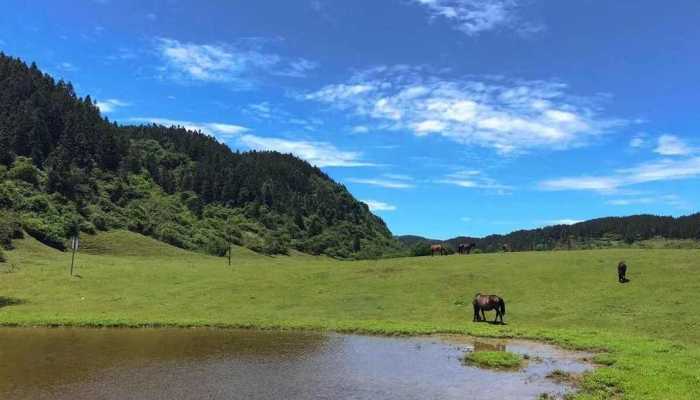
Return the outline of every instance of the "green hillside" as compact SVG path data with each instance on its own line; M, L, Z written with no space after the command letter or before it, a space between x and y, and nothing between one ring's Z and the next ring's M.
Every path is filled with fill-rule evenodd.
M285 253L290 249L342 258L372 258L395 251L399 246L382 220L371 213L366 205L354 199L345 187L336 183L320 170L293 156L272 152L234 152L211 136L177 127L151 126L119 126L103 118L89 96L81 98L76 95L70 83L55 80L38 69L0 53L0 210L4 210L0 223L17 219L26 232L46 244L60 249L64 247L72 229L78 228L87 233L117 229L129 229L182 248L198 250L217 255L225 254L231 242L267 254Z
M697 399L700 392L700 250L652 250L628 249L557 252L503 253L340 262L329 258L304 255L270 257L236 246L231 268L223 258L185 251L125 230L83 237L85 251L78 254L75 278L68 277L70 255L45 246L31 237L15 241L16 250L5 251L8 261L0 267L0 325L46 325L131 326L154 325L326 329L391 334L416 334L446 332L494 336L516 336L550 340L565 346L607 351L594 359L609 366L584 378L584 399ZM471 297L478 292L498 293L507 300L506 326L472 323ZM614 266L622 258L628 263L630 283L618 284Z

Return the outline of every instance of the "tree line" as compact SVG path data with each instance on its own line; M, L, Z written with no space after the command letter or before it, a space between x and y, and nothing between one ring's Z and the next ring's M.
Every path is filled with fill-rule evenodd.
M617 244L630 244L655 238L700 240L700 213L690 215L678 217L649 215L637 215L622 217L608 217L590 220L570 225L557 225L528 230L519 230L503 235L490 235L481 238L462 236L442 241L429 239L418 236L401 236L397 238L404 246L413 249L414 255L425 255L427 243L442 243L455 250L460 243L474 243L477 250L483 252L510 251L522 251L594 248Z

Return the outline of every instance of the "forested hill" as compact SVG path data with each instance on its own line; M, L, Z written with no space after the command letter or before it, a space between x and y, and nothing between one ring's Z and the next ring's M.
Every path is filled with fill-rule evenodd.
M675 218L670 216L638 215L623 217L609 217L590 220L570 225L558 225L529 230L520 230L504 235L490 235L482 238L466 237L458 237L443 241L430 239L411 235L399 236L398 240L406 247L419 247L429 243L443 243L455 250L460 243L475 243L478 250L486 252L501 251L505 245L507 250L517 251L583 248L594 248L619 243L631 244L635 242L661 237L667 239L691 239L700 240L700 213Z
M129 229L184 248L202 250L215 254L224 254L230 241L266 253L284 253L289 249L344 258L374 257L394 250L399 246L382 220L371 213L366 205L354 199L348 191L317 168L293 156L272 152L236 152L207 135L177 127L151 126L120 126L102 117L90 97L78 98L70 83L55 80L35 67L0 53L0 220L5 221L0 234L7 236L14 221L26 232L47 244L61 249L75 227L87 233L98 230Z

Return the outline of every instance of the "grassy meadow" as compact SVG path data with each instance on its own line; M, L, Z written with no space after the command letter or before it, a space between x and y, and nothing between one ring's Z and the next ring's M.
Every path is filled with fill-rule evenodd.
M524 337L550 341L568 347L600 351L594 361L607 366L585 376L578 398L671 399L700 399L700 249L624 249L460 255L345 262L299 254L274 257L259 255L243 248L235 248L230 268L226 259L181 250L133 233L117 231L84 237L76 261L75 277L68 276L71 255L49 248L30 238L15 241L16 250L5 251L6 262L0 265L0 325L157 326L209 326L278 329L310 329L387 334L459 333L499 337ZM506 326L472 322L471 299L476 292L500 294L507 301ZM616 264L625 259L631 283L617 283Z

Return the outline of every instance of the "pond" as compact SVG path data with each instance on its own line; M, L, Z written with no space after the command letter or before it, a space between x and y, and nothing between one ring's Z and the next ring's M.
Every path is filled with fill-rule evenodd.
M21 399L346 399L534 399L543 393L560 396L572 389L566 384L546 377L554 370L580 374L593 367L583 360L590 355L565 351L545 344L523 341L492 341L454 336L399 338L324 333L202 329L89 329L67 328L0 328L0 399ZM529 360L523 369L516 371L495 371L466 365L461 361L466 351L505 350L528 355Z

